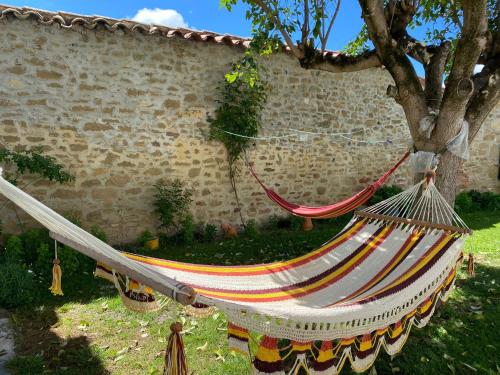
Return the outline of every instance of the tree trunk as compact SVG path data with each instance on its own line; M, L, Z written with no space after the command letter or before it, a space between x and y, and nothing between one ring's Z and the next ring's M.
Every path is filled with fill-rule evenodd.
M459 183L458 179L459 173L462 163L462 159L447 151L441 155L437 170L436 182L436 186L441 194L452 208L454 205L455 197L459 189Z

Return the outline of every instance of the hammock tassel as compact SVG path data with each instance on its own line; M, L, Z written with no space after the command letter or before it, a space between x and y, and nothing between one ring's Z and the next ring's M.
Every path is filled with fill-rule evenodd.
M51 287L49 289L54 296L60 295L58 296L60 296L64 295L62 289L62 281L61 283L62 275L62 271L60 265L60 260L58 259L57 250L57 242L55 242L55 257L53 261L52 276L53 276L52 283Z
M170 325L171 332L168 341L165 357L165 366L163 374L166 375L188 375L187 364L184 348L184 346L181 334L183 328L181 323L177 322Z
M474 257L472 253L469 253L467 268L467 272L470 277L475 277L475 262Z

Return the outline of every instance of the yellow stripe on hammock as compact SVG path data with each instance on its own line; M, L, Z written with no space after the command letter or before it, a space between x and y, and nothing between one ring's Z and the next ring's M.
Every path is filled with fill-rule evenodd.
M233 267L227 266L205 265L200 265L177 262L174 262L167 260L145 257L138 255L126 253L126 256L131 259L155 266L162 266L183 271L217 272L230 274L235 273L242 273L262 271L270 271L284 267L291 266L297 263L302 262L310 258L350 236L353 233L365 224L366 218L357 222L353 227L343 234L320 248L312 252L288 261L271 263L262 265Z
M366 245L363 250L359 253L343 266L324 278L316 282L305 287L300 287L291 290L268 293L251 294L251 291L242 291L241 293L212 291L201 288L194 288L197 292L204 295L223 298L226 297L238 298L240 300L245 300L266 299L280 297L291 297L298 294L306 293L316 288L323 286L331 281L351 267L361 258L373 248L381 238L383 238L391 228L391 226L386 226L379 234L379 235Z

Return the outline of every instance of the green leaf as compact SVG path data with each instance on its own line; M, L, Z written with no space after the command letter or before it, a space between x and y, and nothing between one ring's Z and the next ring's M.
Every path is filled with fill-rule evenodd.
M239 75L239 74L236 70L235 72L227 73L226 72L225 78L227 82L231 84L235 82L237 79Z

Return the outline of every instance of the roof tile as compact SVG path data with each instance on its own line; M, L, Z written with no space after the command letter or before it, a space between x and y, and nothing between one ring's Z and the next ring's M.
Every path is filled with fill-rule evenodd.
M235 47L248 48L252 39L226 34L219 34L214 32L208 31L193 30L184 28L172 28L164 26L150 25L124 19L120 20L107 17L97 16L86 16L64 12L53 12L25 7L21 8L4 5L0 5L0 19L12 17L21 20L32 19L42 24L50 25L57 24L64 29L70 29L76 26L86 28L91 30L101 28L113 32L117 30L140 33L146 35L157 35L169 38L178 38L195 41L220 44ZM323 53L325 57L336 57L341 53L334 51L326 51Z

